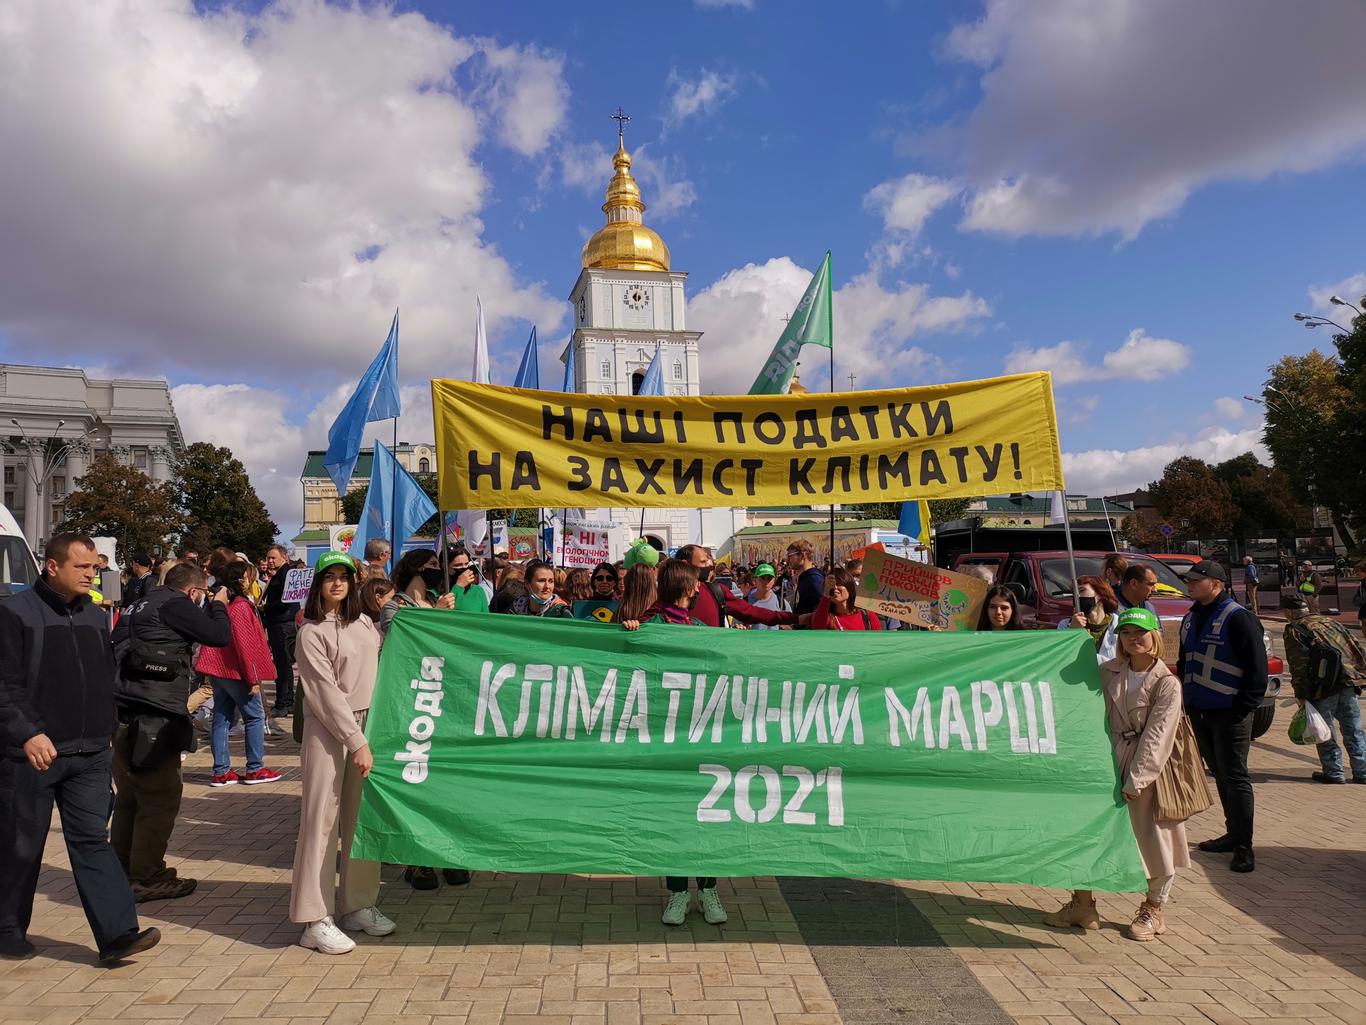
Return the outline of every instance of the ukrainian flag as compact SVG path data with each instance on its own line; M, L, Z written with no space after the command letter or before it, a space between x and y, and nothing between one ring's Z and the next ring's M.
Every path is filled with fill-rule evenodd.
M909 500L902 503L898 532L910 538L917 539L922 545L929 547L931 543L931 521L928 500Z

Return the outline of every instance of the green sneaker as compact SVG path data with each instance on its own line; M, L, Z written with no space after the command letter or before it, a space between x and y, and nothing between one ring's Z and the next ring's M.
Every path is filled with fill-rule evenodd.
M684 923L690 904L690 895L688 890L671 892L661 919L663 924L671 926L680 926Z
M715 888L703 888L698 891L699 902L706 922L714 925L725 924L728 920L728 916L721 902L718 892Z

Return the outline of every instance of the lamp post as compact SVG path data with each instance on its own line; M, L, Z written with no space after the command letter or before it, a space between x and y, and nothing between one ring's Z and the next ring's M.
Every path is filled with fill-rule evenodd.
M9 422L17 428L23 440L27 476L32 483L36 499L35 509L26 511L25 520L31 532L30 543L36 552L45 535L47 510L44 498L46 484L72 448L94 433L95 427L88 428L75 439L59 439L58 434L66 421L60 419L46 440L30 437L18 419L11 417Z
M1333 295L1328 299L1332 305L1346 306L1355 311L1358 316L1362 316L1363 312L1362 308L1351 302L1344 299L1337 295Z
M1313 329L1322 326L1332 326L1344 334L1351 334L1350 330L1337 322L1324 317L1297 312L1293 315L1293 319L1302 323L1307 329Z
M1261 405L1266 409L1298 424L1308 439L1312 437L1308 422L1298 407L1290 408L1291 400L1276 388L1267 385L1266 391L1280 397L1282 404L1248 395L1242 396L1245 400ZM1314 447L1311 440L1306 441L1309 458L1308 480L1311 502L1311 528L1317 528L1319 516L1316 495L1316 473L1314 461Z

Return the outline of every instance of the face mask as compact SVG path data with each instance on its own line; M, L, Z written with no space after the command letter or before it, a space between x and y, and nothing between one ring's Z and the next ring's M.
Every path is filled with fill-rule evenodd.
M698 577L700 582L706 582L711 576L714 567L710 566L698 568Z
M1083 596L1079 597L1079 610L1084 614L1088 614L1096 607L1097 599L1093 596Z
M444 580L443 573L439 567L425 568L420 572L420 576L426 586L430 590L438 590L442 587Z
M544 607L548 605L552 599L553 596L541 597L533 592L529 592L528 596L533 603L539 607Z

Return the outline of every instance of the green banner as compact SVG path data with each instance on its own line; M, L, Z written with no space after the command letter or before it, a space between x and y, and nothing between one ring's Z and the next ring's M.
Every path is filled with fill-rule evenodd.
M1145 882L1109 740L1093 645L1084 631L976 633L736 631L648 624L635 633L598 623L404 609L389 628L367 730L375 765L364 791L353 855L386 862L521 872L718 876L793 875L1020 883L1120 891L1142 890Z

